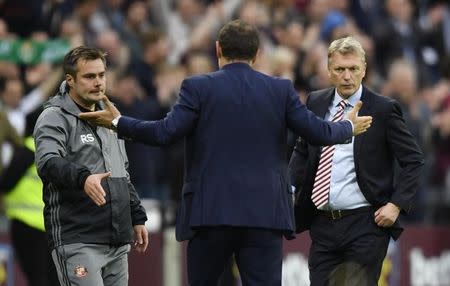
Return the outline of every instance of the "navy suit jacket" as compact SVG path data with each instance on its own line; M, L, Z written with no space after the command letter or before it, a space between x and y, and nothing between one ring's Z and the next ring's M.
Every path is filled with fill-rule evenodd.
M186 79L182 83L178 101L164 119L157 121L143 121L123 116L118 122L118 133L120 137L152 145L166 145L185 137L185 173L181 204L178 210L176 236L179 241L192 238L196 228L207 226L235 226L263 228L283 231L287 235L293 235L295 230L290 182L288 178L286 154L288 128L313 144L326 145L343 142L352 136L351 122L330 123L318 118L301 103L290 81L268 76L253 70L250 66L244 63L232 63L215 72Z
M364 116L369 115L373 117L372 124L368 131L356 137L353 146L355 169L358 186L368 202L377 209L388 202L392 202L407 213L411 211L413 198L419 186L419 179L424 162L423 155L414 138L409 131L402 116L400 105L394 100L374 93L363 86L361 100L364 104L358 114ZM320 158L321 148L307 143L307 138L299 138L291 158L289 168L291 182L299 192L295 208L296 224L297 232L299 233L309 229L314 218L317 214L317 210L311 199L313 186ZM324 89L310 94L306 104L314 113L323 118L326 114L334 96L334 88ZM397 220L389 230L394 239L398 238L402 230ZM398 175L394 170L396 160L400 168Z

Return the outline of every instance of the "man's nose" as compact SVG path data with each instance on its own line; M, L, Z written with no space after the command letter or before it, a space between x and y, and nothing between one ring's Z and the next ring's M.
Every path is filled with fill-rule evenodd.
M343 73L343 78L347 80L351 78L351 73L349 69L345 69Z
M94 83L96 86L101 85L101 82L100 77L96 76L98 77L95 77Z

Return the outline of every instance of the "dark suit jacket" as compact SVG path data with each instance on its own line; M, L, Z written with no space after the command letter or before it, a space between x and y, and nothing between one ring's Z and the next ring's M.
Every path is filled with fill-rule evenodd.
M363 87L361 99L363 105L359 113L360 116L369 115L373 117L372 126L364 134L354 137L354 159L357 182L363 194L369 203L376 208L380 207L388 202L392 202L408 213L412 207L412 200L418 187L422 167L424 163L423 156L414 138L408 130L402 117L401 109L398 103L392 99L378 95ZM317 210L311 200L311 194L320 157L321 148L307 143L304 138L300 138L294 150L289 166L289 173L292 182L299 192L295 208L296 228L297 234L309 228ZM312 92L307 100L306 106L323 119L334 97L334 88ZM396 159L401 169L396 179L394 177L394 165ZM391 233L396 239L400 233L395 231ZM397 230L398 222L391 230Z
M336 142L343 142L352 135L351 125L348 121L334 124L319 119L300 102L290 81L271 77L255 71L249 65L242 63L233 63L225 66L219 71L204 75L191 77L183 81L178 101L165 119L158 121L142 121L124 117L119 120L118 127L119 136L154 145L165 145L185 137L185 173L181 205L178 210L176 235L178 240L190 239L195 228L206 226L233 226L254 227L280 230L288 234L294 234L293 209L287 170L286 152L287 129L289 128L310 142L317 144L332 144Z

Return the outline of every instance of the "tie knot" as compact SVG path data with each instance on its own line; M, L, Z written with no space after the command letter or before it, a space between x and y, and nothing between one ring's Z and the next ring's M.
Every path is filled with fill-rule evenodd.
M343 100L339 102L338 106L343 110L349 105L345 100Z

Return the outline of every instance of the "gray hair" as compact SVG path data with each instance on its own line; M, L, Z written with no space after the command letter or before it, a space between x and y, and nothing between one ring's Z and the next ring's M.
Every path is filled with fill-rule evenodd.
M340 38L333 41L330 45L328 49L328 66L330 63L330 59L334 53L338 52L339 53L344 55L347 54L354 54L358 55L361 59L363 63L366 63L365 58L365 52L361 45L359 41L358 41L354 38L349 36L349 37Z

